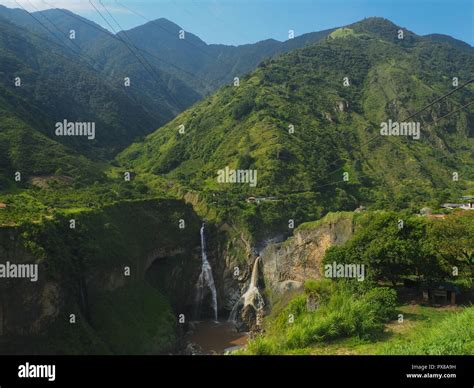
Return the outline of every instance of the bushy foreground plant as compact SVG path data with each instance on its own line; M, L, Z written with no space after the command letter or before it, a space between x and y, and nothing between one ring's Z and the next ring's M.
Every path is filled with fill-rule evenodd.
M316 281L310 280L305 283L305 293L297 296L275 317L271 318L267 325L266 335L249 342L248 351L252 354L274 354L285 353L308 347L314 344L345 337L353 337L367 338L382 331L384 322L392 317L395 311L396 294L394 290L386 288L374 288L361 295L355 291L344 282L338 282L327 280ZM308 298L314 298L318 298L318 307L311 312L307 305Z

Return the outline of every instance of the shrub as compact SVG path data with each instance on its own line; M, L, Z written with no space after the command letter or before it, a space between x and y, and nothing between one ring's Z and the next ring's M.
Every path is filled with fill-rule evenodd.
M323 279L319 280L311 279L305 280L304 289L306 295L315 297L319 300L324 301L328 299L333 292L335 283L329 279Z
M397 295L395 290L385 287L381 287L377 288L373 288L364 295L363 301L368 305L370 310L374 313L375 319L384 322L391 320L394 316L396 307Z
M254 107L254 103L252 100L248 99L243 99L243 100L236 104L233 109L232 112L232 117L237 120L241 119L246 116L252 111Z

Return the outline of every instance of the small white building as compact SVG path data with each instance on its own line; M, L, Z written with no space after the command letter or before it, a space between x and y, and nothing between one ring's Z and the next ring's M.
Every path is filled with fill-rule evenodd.
M445 203L441 205L442 208L451 209L459 208L463 205L460 204L452 203Z
M458 203L446 203L441 205L442 208L451 209L459 208L465 210L474 210L474 199L469 199L469 200L465 202L460 204ZM461 198L464 200L468 198L466 197Z
M460 208L464 210L474 210L474 200L472 200L468 201L468 202L461 205Z

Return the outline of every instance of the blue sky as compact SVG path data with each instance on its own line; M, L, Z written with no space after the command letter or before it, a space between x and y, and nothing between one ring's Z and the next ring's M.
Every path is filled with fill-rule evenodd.
M289 29L294 30L296 35L348 24L370 16L382 16L421 35L435 32L449 35L474 45L474 0L245 0L117 0L121 3L151 20L163 17L167 18L209 43L238 44L252 43L261 40L270 38L286 40ZM107 28L107 26L87 0L45 0L49 4L68 9L90 19ZM147 22L142 18L123 8L114 0L100 0L112 12L123 28L128 29ZM41 0L16 0L29 10L50 8ZM18 8L14 0L0 0L0 4ZM92 0L101 11L99 0Z

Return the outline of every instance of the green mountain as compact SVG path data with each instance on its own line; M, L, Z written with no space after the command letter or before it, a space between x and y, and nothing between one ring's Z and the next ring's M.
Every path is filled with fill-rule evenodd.
M55 59L58 76L74 73L81 74L89 72L96 79L90 87L89 96L80 99L91 106L86 107L89 111L102 110L101 114L110 114L105 124L114 126L101 133L107 135L109 130L120 132L110 136L104 136L96 142L97 148L104 150L110 155L129 144L135 138L149 133L157 126L163 125L178 113L202 97L181 81L162 71L151 68L133 47L131 51L122 40L98 25L69 11L61 9L53 9L29 14L22 9L10 9L0 5L0 15L19 27L37 44L36 50L45 54L52 50L71 58L73 66ZM40 62L41 71L50 76L49 62ZM81 85L82 80L69 81L69 85ZM125 87L125 77L130 78L131 86ZM75 32L75 39L68 39L71 30ZM48 96L53 99L56 94L48 92ZM44 89L45 85L39 84L35 88ZM83 68L70 71L70 67L79 67ZM81 146L75 148L83 151ZM102 97L108 98L106 102Z
M155 127L163 125L182 111L236 77L255 69L261 60L315 42L328 35L332 30L306 34L284 42L269 40L241 46L209 45L190 32L186 32L185 39L178 38L182 28L166 19L158 19L127 31L120 31L106 11L102 10L117 34L113 34L98 25L67 10L57 9L28 13L21 9L10 9L0 5L0 16L37 35L47 37L64 46L98 71L107 83L123 88L124 78L128 77L131 81L131 86L126 93L140 105L142 110L147 112L141 116L152 119ZM70 30L74 30L76 35L74 40L69 39ZM147 133L151 132L149 124L141 127Z
M257 70L242 79L239 86L225 86L215 94L186 111L139 143L134 144L119 155L119 161L129 167L178 180L189 188L201 191L215 202L227 203L233 198L241 203L248 195L274 196L280 199L292 198L300 204L311 202L323 208L352 209L362 203L388 207L407 207L444 200L472 186L474 175L474 105L455 111L474 99L474 87L472 83L454 92L410 119L411 115L455 88L452 77L458 77L459 86L472 79L474 72L474 50L448 40L430 37L423 38L403 28L403 39L399 39L399 27L384 18L371 18L334 31L320 42L261 63ZM218 183L218 173L227 166L231 169L257 170L258 185ZM381 123L388 122L420 122L420 139L404 136L380 136ZM305 218L316 214L305 208ZM453 181L453 172L458 174L459 180ZM350 86L343 85L346 76Z
M80 102L80 98L86 98L86 94L76 96L67 85L74 73L62 78L54 73L54 69L67 64L73 70L79 70L72 59L67 58L54 47L38 41L31 40L26 33L2 19L0 19L0 179L0 189L11 186L17 172L21 172L21 182L25 182L29 176L54 174L56 172L87 180L93 180L100 176L95 165L72 148L73 140L68 147L66 139L54 138L54 123L65 118L75 119L79 113L86 118L86 110ZM39 69L48 67L51 71L49 77ZM21 78L21 87L15 87L15 77ZM56 64L52 64L50 58L55 56L60 55ZM38 46L45 50L50 50L48 55L39 51ZM86 72L78 73L85 77ZM90 79L89 82L94 82L98 79ZM90 115L92 119L98 117ZM54 85L56 90L52 92Z
M0 190L10 188L15 180L15 174L19 172L20 174L18 183L23 183L33 176L43 176L55 174L75 178L86 182L90 182L102 178L101 174L96 165L85 157L70 149L50 139L21 120L0 115Z
M0 13L18 25L0 19L1 76L0 80L3 144L2 177L10 181L14 172L21 170L28 176L60 174L76 177L90 176L101 169L79 154L95 159L106 158L129 145L135 138L139 140L120 154L118 161L125 167L179 181L182 186L199 191L213 202L223 205L242 203L249 196L276 197L263 206L288 207L299 221L317 218L326 210L351 209L363 204L400 208L438 203L472 188L472 106L462 107L472 100L473 84L462 87L412 118L421 124L421 139L379 136L381 122L400 121L454 88L453 77L457 77L460 85L473 78L473 47L449 37L437 35L420 37L405 29L403 39L399 39L399 27L384 19L371 18L347 27L305 35L283 42L271 40L243 46L209 45L190 33L182 41L178 36L180 27L164 19L115 35L65 10L51 10L33 14L57 32L54 36L38 29L36 21L24 11L0 8ZM54 136L54 126L62 120L96 122L97 139ZM257 170L259 184L220 184L216 176L225 168ZM66 42L67 27L77 29L78 35L74 43ZM226 84L216 94L195 103L220 84ZM245 207L251 217L262 218L251 205ZM132 87L126 89L122 83L125 76L131 76ZM237 87L233 83L233 75L245 73ZM171 120L142 142L143 135ZM13 81L16 76L22 77L22 87L15 87ZM192 108L172 119L179 111L192 104ZM50 144L47 154L41 144ZM453 173L459 174L459 181L453 181Z
M0 18L0 88L6 101L0 106L2 116L15 117L46 136L75 150L95 157L116 151L124 147L137 137L146 133L157 122L145 112L142 107L129 97L123 87L114 86L95 69L86 63L67 47L41 35L33 34L10 23L6 19ZM57 136L55 132L55 124L65 120L72 122L95 122L96 132L94 140L75 136Z

